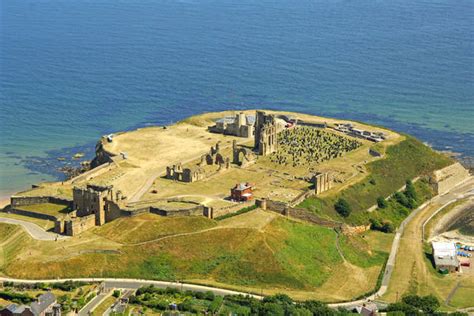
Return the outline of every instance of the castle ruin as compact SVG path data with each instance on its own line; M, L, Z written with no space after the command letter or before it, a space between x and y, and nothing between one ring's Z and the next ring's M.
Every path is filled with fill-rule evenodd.
M208 129L211 132L224 134L247 138L251 138L254 134L254 128L255 118L254 116L246 115L242 111L234 116L230 116L219 119L214 126L209 126Z
M73 212L69 213L66 218L58 219L55 222L55 226L54 231L59 234L65 234L71 236L76 235L94 226L100 226L121 216L121 211L118 204L122 199L122 195L120 191L114 192L112 186L104 186L88 184L86 187L73 187Z
M262 111L257 111L255 127L255 136L254 134L255 143L254 150L260 155L265 156L277 151L278 146L277 135L277 124L275 115L266 115L266 113Z
M193 182L201 180L213 174L230 168L230 160L228 157L224 158L224 157L220 152L220 144L218 141L215 146L216 147L211 147L209 153L201 156L200 162L196 165L191 167L185 167L184 169L181 163L171 166L166 166L166 178L182 182ZM205 166L213 166L213 165L217 166L217 169L210 173L206 171Z

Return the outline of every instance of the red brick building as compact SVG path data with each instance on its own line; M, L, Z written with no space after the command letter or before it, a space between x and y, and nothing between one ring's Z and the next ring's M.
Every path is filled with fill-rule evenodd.
M231 189L231 199L235 201L248 201L252 199L253 197L253 192L252 190L253 186L249 183L239 183L241 184L236 184L236 186L235 187Z

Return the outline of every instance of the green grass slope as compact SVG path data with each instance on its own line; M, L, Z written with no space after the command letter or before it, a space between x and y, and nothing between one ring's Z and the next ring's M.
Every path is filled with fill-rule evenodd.
M387 149L385 158L371 162L367 166L369 173L363 180L351 186L336 194L321 198L317 197L313 197L301 202L300 207L304 207L324 217L328 217L340 221L344 221L351 224L364 224L369 222L369 215L365 211L376 203L377 197L382 196L386 197L398 190L404 184L407 179L412 179L418 176L427 175L433 171L444 167L452 163L452 159L434 151L413 137L407 136L405 140L396 145L391 146ZM351 204L352 211L351 215L346 218L341 217L334 209L334 205L339 198L343 198Z
M166 280L176 280L225 285L231 287L244 287L256 289L280 289L313 292L330 280L344 268L344 263L336 247L336 231L327 228L293 221L268 213L273 220L263 228L230 227L222 226L188 235L181 235L139 245L129 246L125 245L116 253L77 253L72 245L63 244L68 250L63 254L53 251L55 257L53 261L47 256L52 250L44 246L45 242L29 242L22 239L18 245L20 250L30 243L34 250L34 256L25 256L32 250L26 249L18 257L7 256L2 272L13 277L26 278L88 277L124 277ZM362 242L347 243L347 256L351 256L350 261L362 267L375 267L383 262L378 253ZM143 230L139 229L134 232L136 240L148 239L148 233L144 232L146 239L139 236ZM344 282L344 278L338 278L339 282ZM372 276L364 278L372 281ZM58 245L62 250L63 245ZM374 273L371 269L370 276Z
M120 218L105 225L95 229L93 233L116 242L126 244L134 244L153 240L171 235L186 233L211 228L215 226L217 222L204 217L165 217L153 214L148 213L129 218Z

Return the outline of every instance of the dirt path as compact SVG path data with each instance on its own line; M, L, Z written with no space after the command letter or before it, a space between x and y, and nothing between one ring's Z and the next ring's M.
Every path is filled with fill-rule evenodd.
M347 261L345 258L341 248L340 247L340 234L336 229L334 230L336 233L336 248L344 263L348 262Z
M461 284L461 282L457 282L455 286L451 291L447 297L445 301L445 304L449 306L450 304L450 302L452 298L460 286Z

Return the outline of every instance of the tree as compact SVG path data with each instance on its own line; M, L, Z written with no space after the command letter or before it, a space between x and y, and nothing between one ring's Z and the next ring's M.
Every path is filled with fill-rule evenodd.
M348 217L352 211L350 206L348 202L344 199L343 198L339 198L337 202L336 202L334 206L336 211L342 216L344 217Z
M319 301L313 300L304 301L301 305L313 313L313 315L330 316L336 315L336 312L325 304Z
M393 303L388 305L387 310L387 312L403 312L405 316L420 315L421 313L415 307L410 305L403 302L396 302L398 303Z
M426 313L431 314L435 312L440 306L439 300L436 297L432 295L423 296L413 295L409 295L402 298L403 303L404 303L414 307L419 310L421 310Z
M376 199L378 208L383 209L385 209L388 205L388 204L384 197L380 196Z
M411 180L407 180L406 182L406 186L404 194L408 199L417 200L417 197L416 190Z
M114 296L112 297L118 298L119 297L121 293L120 290L114 290L112 295Z
M395 198L398 203L405 207L410 208L409 205L410 207L409 201L405 194L404 194L400 192L396 192L394 195Z
M285 312L282 306L276 303L275 303L268 302L264 304L259 314L263 316L271 315L280 316L284 316L285 314Z

